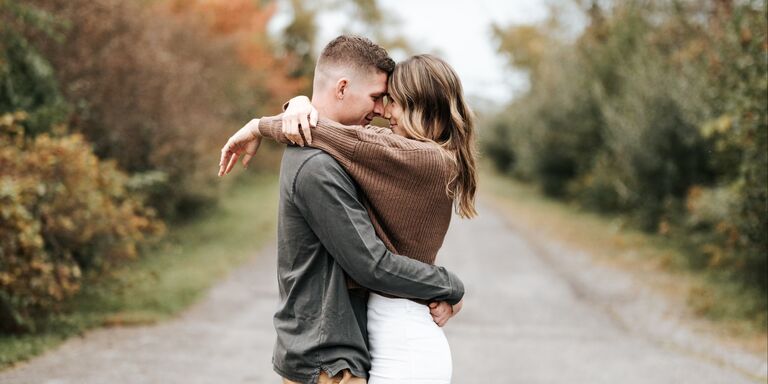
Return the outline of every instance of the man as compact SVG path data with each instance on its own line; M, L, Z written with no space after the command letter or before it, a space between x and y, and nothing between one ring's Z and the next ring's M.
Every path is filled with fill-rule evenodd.
M329 382L364 383L371 363L366 345L366 293L347 289L345 272L356 282L368 288L395 296L458 303L463 295L463 285L455 276L441 267L431 266L390 252L376 235L367 212L360 200L355 183L337 162L322 151L294 146L286 148L281 165L278 237L278 281L280 289L280 304L274 319L277 335L273 358L274 369L284 378L284 383ZM361 37L341 36L327 44L318 60L313 85L312 103L325 117L346 124L367 124L376 116L382 114L388 76L395 66L384 49ZM244 154L244 166L251 159L259 145L258 122L247 124L231 138L222 150L220 175L228 173L236 163L239 156ZM301 125L307 137L309 127L307 116L301 116Z

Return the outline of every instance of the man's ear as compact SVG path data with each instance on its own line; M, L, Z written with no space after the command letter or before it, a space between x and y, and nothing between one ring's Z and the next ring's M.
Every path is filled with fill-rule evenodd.
M342 78L337 81L335 89L335 96L337 100L341 100L344 98L348 85L348 79L346 78Z

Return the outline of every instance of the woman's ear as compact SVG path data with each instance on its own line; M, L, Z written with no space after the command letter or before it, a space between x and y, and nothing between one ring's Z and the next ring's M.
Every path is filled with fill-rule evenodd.
M335 95L337 99L338 100L342 100L344 97L346 90L348 86L348 79L344 78L342 78L337 81L335 91Z

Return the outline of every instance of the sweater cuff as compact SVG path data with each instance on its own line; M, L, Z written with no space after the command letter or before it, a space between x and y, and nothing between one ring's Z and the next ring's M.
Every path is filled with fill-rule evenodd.
M284 144L290 144L290 142L285 136L282 132L282 115L276 115L278 116L262 117L259 121L258 127L259 133L263 136Z

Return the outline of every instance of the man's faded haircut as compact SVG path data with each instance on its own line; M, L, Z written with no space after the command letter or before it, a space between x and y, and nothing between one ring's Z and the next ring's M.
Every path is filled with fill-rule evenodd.
M358 70L365 72L372 71L380 71L390 75L393 71L395 67L395 63L384 48L374 43L365 37L353 35L340 35L325 46L318 60L318 67L329 65L338 65L351 66Z

